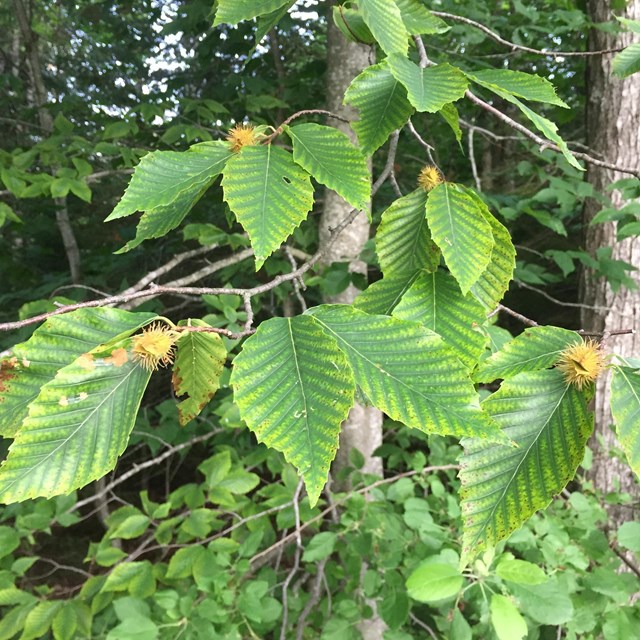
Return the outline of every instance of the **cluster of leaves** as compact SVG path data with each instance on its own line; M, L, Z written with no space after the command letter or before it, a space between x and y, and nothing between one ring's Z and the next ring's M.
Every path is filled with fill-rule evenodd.
M426 628L453 640L484 639L517 640L563 629L567 638L588 640L630 637L640 620L640 605L628 603L638 587L638 576L619 573L620 560L599 528L606 515L594 496L573 493L538 515L504 544L475 561L463 574L458 570L460 513L451 464L459 448L444 438L402 429L380 449L390 476L383 483L359 473L362 457L352 456L352 492L332 496L341 516L334 522L304 497L297 506L305 549L298 549L289 533L296 524L297 472L273 452L239 437L240 423L232 420L200 457L192 450L182 466L197 465L193 480L165 493L157 487L130 497L140 506L124 505L109 513L104 530L87 542L73 495L17 504L4 509L0 526L0 637L72 639L141 640L276 637L360 638L357 625L372 614L368 602L375 599L379 614L386 625L385 640L409 640L423 636ZM637 524L624 524L610 541L617 549L639 553ZM160 434L178 428L175 405L165 407ZM51 570L70 571L67 581L50 583ZM439 473L423 474L427 450L431 464L443 467ZM140 422L138 438L152 448L156 446ZM280 562L263 563L277 549ZM62 551L62 538L72 541ZM46 550L57 549L53 561Z
M399 422L428 433L465 438L461 477L465 528L461 564L466 566L483 547L497 544L553 498L575 474L593 424L587 405L589 388L576 388L554 367L567 347L581 340L577 334L552 327L532 329L508 344L487 318L501 301L513 274L516 255L508 232L474 190L436 177L394 203L383 213L375 245L383 275L350 306L317 306L301 316L263 321L235 359L231 383L242 418L261 441L284 454L304 479L312 508L319 499L338 445L339 429L357 395ZM185 152L159 151L147 154L137 167L126 193L107 220L142 212L135 238L121 249L126 252L145 240L162 236L178 226L221 173L224 199L250 239L258 270L304 220L313 206L313 179L338 193L357 210L365 208L370 197L370 176L365 159L415 112L440 114L460 139L457 102L474 85L499 97L517 108L577 169L581 169L552 122L527 106L523 100L565 107L550 83L541 77L505 69L465 70L447 63L417 65L409 54L409 35L440 33L448 27L413 0L384 3L362 0L356 13L337 12L336 19L360 19L387 57L363 71L352 83L344 99L360 112L355 126L359 147L334 128L315 124L283 125L267 136L265 128L237 128L228 140L198 143ZM156 314L86 309L50 319L27 341L2 361L2 436L15 439L0 470L0 499L6 502L73 491L112 470L126 446L150 374L147 360L167 363L175 340L178 352L173 378L183 423L195 418L217 390L227 352L209 325L186 319L173 328L169 347L150 346L141 358L139 329L157 318ZM633 362L618 366L612 384L612 406L623 448L637 473L639 375ZM290 2L239 3L221 1L216 20L233 23L260 14L277 19ZM488 383L503 378L501 389L481 403L474 383ZM289 136L292 152L274 143L279 135Z

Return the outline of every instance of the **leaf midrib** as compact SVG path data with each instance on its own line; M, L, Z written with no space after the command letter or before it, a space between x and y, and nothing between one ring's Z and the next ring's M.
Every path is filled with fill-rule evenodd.
M502 502L507 492L511 486L520 468L529 454L532 448L538 441L541 436L546 430L549 423L558 410L558 408L569 390L570 387L567 383L560 398L544 423L539 430L537 435L533 439L526 451L523 454L520 461L517 465L505 486L500 499L496 501L489 515L485 520L485 524L481 528L472 541L470 546L475 547L481 535L485 532L488 522L492 520L498 507Z
M129 377L140 368L139 365L134 365L131 369L112 390L100 403L93 408L87 416L68 437L61 440L62 444L59 445L45 456L42 460L33 466L29 467L22 475L12 481L2 489L2 495L5 495L10 488L16 483L21 481L55 454L60 448L71 440L86 424L95 414L107 400L109 400L121 385L128 381ZM14 441L17 446L20 442L19 437ZM74 474L74 478L77 471L77 465Z

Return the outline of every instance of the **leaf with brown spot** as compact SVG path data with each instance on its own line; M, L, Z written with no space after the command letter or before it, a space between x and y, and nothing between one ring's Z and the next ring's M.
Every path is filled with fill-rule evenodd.
M11 358L3 360L0 375L0 435L9 438L14 438L27 415L31 404L39 394L42 387L53 379L59 370L80 358L78 365L90 371L96 368L94 358L90 352L99 345L126 337L155 318L156 314L144 313L134 313L112 308L82 309L62 315L52 317L36 330L27 342L14 346L11 350Z

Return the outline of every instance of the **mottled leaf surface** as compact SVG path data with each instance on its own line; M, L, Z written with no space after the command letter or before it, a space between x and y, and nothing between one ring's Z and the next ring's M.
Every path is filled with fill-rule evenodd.
M29 405L38 395L42 386L51 381L59 370L70 364L82 354L117 337L129 334L153 320L157 314L149 313L135 313L109 308L95 309L82 309L50 318L36 330L27 342L12 347L10 356L0 360L0 434L11 439L16 434L28 412Z
M326 305L312 309L310 313L326 332L337 340L339 346L345 353L354 372L356 383L372 403L392 418L425 432L456 436L475 435L479 437L501 437L497 425L480 410L477 394L468 376L466 368L438 335L416 323L386 316L370 315L346 305Z
M407 93L405 87L392 74L385 60L380 63L368 67L355 78L345 93L344 102L358 109L359 119L351 124L356 134L364 155L370 155L383 145L393 131L402 127L415 110L407 98Z
M234 389L234 396L242 417L259 441L283 453L286 459L297 468L305 483L311 505L316 503L327 480L330 466L336 453L341 425L353 403L355 388L353 374L345 357L333 337L328 336L311 316L299 316L292 318L274 318L262 323L255 334L247 340L241 353L234 359L231 383Z
M546 507L574 476L578 466L582 461L587 440L593 429L593 417L587 409L585 394L566 383L560 372L554 369L520 374L504 382L499 390L482 403L483 408L502 426L504 434L514 442L516 446L489 443L476 439L463 441L464 453L461 459L461 503L463 518L463 544L461 564L466 565L484 548L493 546L516 530L536 511Z
M222 182L224 197L240 223L248 233L256 256L256 268L260 267L269 255L277 249L306 217L313 204L313 190L309 174L296 163L290 153L281 148L270 145L246 146L227 163Z
M126 447L150 373L135 361L130 353L131 337L108 348L101 347L81 356L58 372L54 379L43 386L38 396L29 406L29 413L10 447L8 456L0 468L0 502L8 503L32 498L66 494L101 477L114 468L117 460Z
M183 426L196 417L211 399L220 386L220 380L227 354L222 339L216 333L188 331L177 340L177 354L173 370L172 381L175 392L179 396L189 396L177 404L180 424ZM194 319L188 322L188 326L206 328L211 326L201 320Z

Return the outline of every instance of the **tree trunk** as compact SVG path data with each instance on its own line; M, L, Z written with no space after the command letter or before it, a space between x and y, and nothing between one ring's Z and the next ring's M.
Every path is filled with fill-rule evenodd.
M373 54L370 47L347 41L333 23L329 7L328 20L327 65L327 108L335 114L351 120L358 116L353 109L342 104L344 93L354 77L372 62L370 58ZM382 444L382 412L372 407L366 407L356 403L341 429L339 449L331 471L334 476L349 465L350 452L355 448L363 454L365 461L362 471L382 476L382 461L371 454ZM358 258L369 237L370 227L365 212L361 212L352 224L347 227L327 249L324 258L325 265L335 262L348 262L350 271L366 274L366 265ZM320 248L327 247L333 229L347 216L352 207L333 191L326 190L320 225ZM373 617L361 621L358 626L364 640L382 640L386 625L377 614L375 601L366 600L374 613ZM325 301L336 303L351 303L359 291L351 284L345 291ZM351 127L339 120L333 119L328 123L355 139ZM362 563L363 575L367 564ZM349 489L343 486L339 489Z
M612 75L612 54L588 57L587 76L587 121L588 143L594 152L621 166L638 166L640 155L640 73L623 80ZM586 330L605 334L605 351L624 355L638 355L640 351L640 335L607 336L607 332L623 329L635 328L640 314L640 290L633 291L623 287L615 294L604 278L596 279L592 271L585 270L582 285L582 301L592 308L582 310L582 326ZM590 443L594 453L593 464L590 475L596 489L605 493L621 490L640 498L640 490L627 463L611 456L612 449L619 446L611 427L612 419L609 407L609 375L603 374L597 382L595 401L595 431ZM616 223L588 225L601 206L594 199L585 205L584 218L587 250L594 257L598 248L613 247L612 259L622 260L640 268L640 238L629 238L616 244ZM623 47L633 41L633 33L614 36L592 28L589 38L590 50L596 50ZM612 182L630 176L599 167L589 166L587 178L597 192L604 193ZM596 23L612 20L614 0L589 0L588 5L591 20ZM609 510L610 524L613 528L634 517L633 509L613 504ZM628 3L625 15L631 19L640 20L640 0L632 0ZM619 207L623 202L618 191L611 194L614 206ZM631 274L640 286L640 271Z
M370 64L371 47L347 41L329 17L327 52L327 108L335 114L350 119L358 117L355 110L342 104L344 93L354 77ZM356 447L365 457L364 472L382 475L381 460L372 456L373 451L382 443L382 414L377 409L356 404L342 428L339 449L334 466L334 473L348 466L350 451ZM339 236L328 250L324 258L324 263L349 262L350 271L366 274L366 264L357 259L369 237L370 227L366 216L363 211ZM351 206L333 191L327 190L320 225L320 247L326 246L331 236L331 229L336 227L351 210ZM359 291L351 284L344 292L325 301L337 303L351 303ZM353 133L348 124L334 119L329 123L354 138Z

